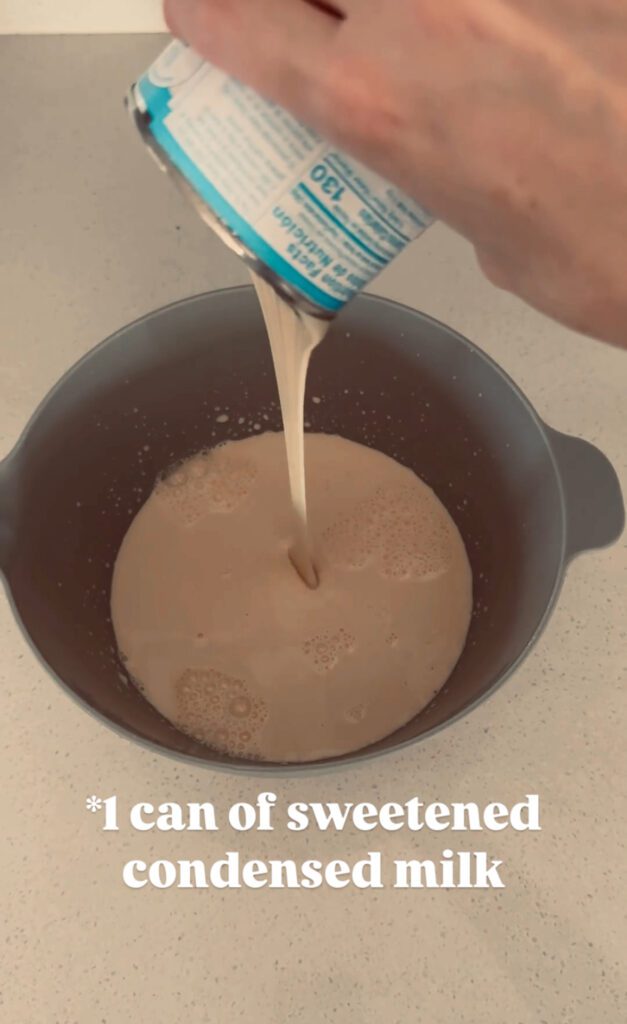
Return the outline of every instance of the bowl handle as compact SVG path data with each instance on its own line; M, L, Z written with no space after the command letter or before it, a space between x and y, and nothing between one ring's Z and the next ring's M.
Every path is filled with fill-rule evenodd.
M567 530L566 547L566 558L571 558L583 551L605 547L615 542L621 534L625 524L625 513L619 481L613 466L601 451L585 440L561 433L547 426L547 435L560 475L564 493Z

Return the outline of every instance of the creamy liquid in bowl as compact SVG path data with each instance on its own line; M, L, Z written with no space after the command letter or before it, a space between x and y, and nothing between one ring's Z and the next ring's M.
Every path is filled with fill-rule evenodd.
M310 538L319 585L306 587L287 555L295 540L283 433L268 433L197 454L162 479L129 528L116 561L112 590L112 618L117 640L129 672L149 701L182 730L228 755L279 761L309 761L349 752L384 737L413 717L445 683L464 646L472 608L471 572L460 533L436 495L409 470L379 452L332 435L305 434Z
M471 573L463 542L453 521L432 491L411 471L377 451L336 436L304 434L303 415L306 376L311 353L329 325L287 305L264 280L252 276L269 333L285 433L267 433L198 453L163 477L131 525L118 554L112 581L112 620L118 644L130 674L151 704L183 731L228 755L266 760L302 762L340 755L363 747L393 732L423 708L446 681L464 646L472 609Z

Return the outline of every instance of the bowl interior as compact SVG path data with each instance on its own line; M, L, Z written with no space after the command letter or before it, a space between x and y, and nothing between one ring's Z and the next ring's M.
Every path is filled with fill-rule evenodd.
M10 462L5 481L5 505L11 509L9 550L5 568L17 611L33 643L55 674L86 704L133 735L172 752L215 764L246 766L189 739L164 720L129 683L117 656L109 612L110 580L116 553L130 522L165 467L203 447L252 433L251 424L280 430L280 414L268 345L253 289L244 288L200 296L157 312L125 329L90 354L63 379L38 412ZM388 749L428 733L458 715L490 691L525 652L545 614L562 568L563 518L558 480L541 427L526 402L494 365L464 339L414 311L362 295L344 311L312 358L305 418L311 430L337 433L377 448L411 467L434 489L456 521L465 540L474 575L474 611L466 648L448 683L428 708L397 732L360 754ZM227 411L227 423L216 420Z

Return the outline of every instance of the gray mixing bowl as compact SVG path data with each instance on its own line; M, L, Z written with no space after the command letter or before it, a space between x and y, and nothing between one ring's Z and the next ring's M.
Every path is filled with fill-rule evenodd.
M281 770L281 766L234 760L193 741L164 720L129 682L117 655L108 608L112 567L127 527L163 468L199 449L240 435L239 418L259 420L270 429L281 428L271 360L257 301L250 287L202 295L159 310L124 328L92 351L64 376L37 410L13 452L0 465L0 565L16 615L32 645L52 676L100 719L149 747L204 765L259 774ZM339 763L356 762L424 738L468 712L504 681L532 647L554 606L568 562L581 551L615 542L623 528L624 512L617 478L606 458L592 445L546 426L511 380L483 353L455 332L415 311L374 297L360 296L347 307L313 356L308 393L324 400L306 405L311 430L337 433L373 445L414 469L436 492L455 519L464 538L474 572L474 612L466 647L449 681L430 705L396 733L357 753L309 765L282 767L294 773ZM217 407L230 410L227 423L216 422Z

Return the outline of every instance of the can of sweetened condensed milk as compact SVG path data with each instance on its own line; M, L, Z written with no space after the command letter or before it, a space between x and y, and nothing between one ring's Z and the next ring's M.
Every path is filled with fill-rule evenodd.
M258 274L267 280L283 298L302 311L329 320L433 221L429 214L411 199L350 156L334 148L283 110L205 61L183 43L174 40L129 91L127 105L144 140L162 168L176 179L205 222Z

